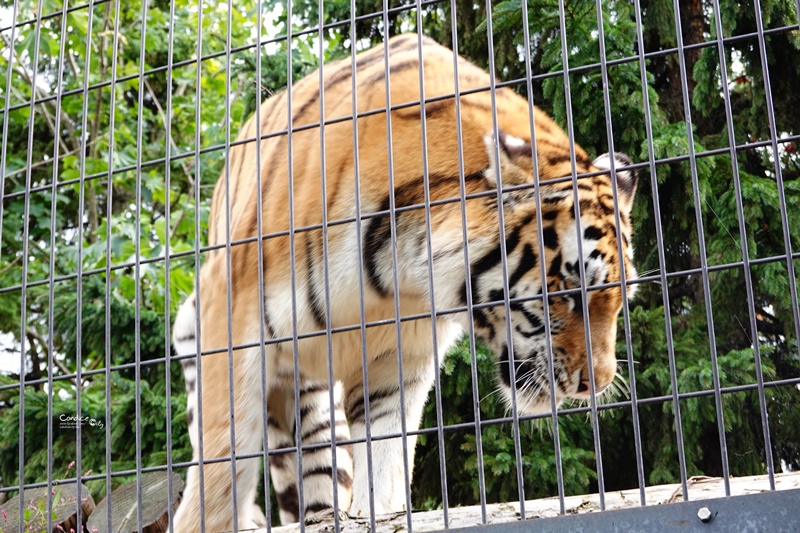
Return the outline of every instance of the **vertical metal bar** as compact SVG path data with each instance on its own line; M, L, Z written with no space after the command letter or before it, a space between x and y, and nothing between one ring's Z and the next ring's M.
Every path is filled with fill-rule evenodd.
M674 15L679 68L681 76L681 88L687 133L687 137L695 213L697 237L701 267L701 275L703 287L709 345L713 367L717 367L716 345L707 256L706 252L704 228L697 167L690 99L688 89L688 81L685 57L679 0L673 0L673 11ZM682 482L686 476L685 460L682 464ZM719 419L722 415L720 397L717 415ZM685 487L683 495L685 502L690 498ZM724 436L724 431L720 436L722 448ZM678 431L678 435L682 440L682 431ZM754 346L757 346L757 339L754 339ZM683 451L682 443L679 450ZM672 387L677 388L677 382Z
M235 417L236 413L235 394L235 384L233 321L232 313L233 307L233 279L231 221L231 196L230 192L231 180L231 127L231 97L230 74L232 35L232 1L228 0L226 13L227 17L226 24L227 28L225 46L225 130L224 150L225 156L224 172L225 186L224 192L225 198L225 246L226 276L227 340L228 380L229 396L228 400L230 411L229 417L230 425L229 433L230 445L230 466L231 472L232 526L234 532L238 531L238 497L236 469L236 438Z
M588 297L586 286L585 264L583 260L583 233L581 221L576 159L574 128L574 118L572 112L569 61L564 0L559 0L559 19L561 39L562 60L564 76L565 102L568 134L570 142L570 157L573 203L578 261L580 281L580 288L589 383L590 401L590 413L597 471L599 505L601 510L605 510L605 493L601 446L599 432L593 362L591 335L588 307ZM604 48L601 48L601 63L603 60ZM602 11L597 15L602 18Z
M5 171L7 160L9 113L11 97L13 70L13 56L15 46L18 10L18 4L16 0L12 3L10 34L10 47L6 75L6 86L4 94L3 125L2 139L0 137L0 195L5 195ZM23 426L24 420L24 372L25 366L24 361L25 353L24 336L22 336L20 346L21 353L20 378L20 407L19 411L20 423L20 434L23 438L20 442L19 449L20 503L19 512L20 522L22 524L24 492L23 487L24 483L22 466L24 462L24 431ZM4 215L4 202L0 202L0 234L2 234ZM26 275L26 270L24 270L21 280L23 295ZM2 239L0 239L0 258L2 255ZM22 269L26 268L27 261L23 261ZM35 99L32 93L31 108ZM23 248L25 248L27 239L23 240ZM32 112L29 119L33 121L34 116ZM27 172L30 173L30 165L27 165ZM24 319L21 333L24 333ZM23 314L25 308L23 304L21 308ZM29 159L32 157L28 149Z
M47 531L52 531L54 527L53 520L53 421L54 417L53 406L54 332L54 312L55 284L54 280L55 264L55 250L56 218L59 169L60 135L54 135L53 166L51 189L50 224L49 268L48 275L48 319L47 362L47 411L48 415L47 424L47 464L46 468L47 494L46 510L47 514ZM63 100L63 82L65 50L68 39L66 13L68 2L63 0L61 19L59 57L57 72L56 103L56 111L54 119L54 131L59 132L61 128L61 108ZM90 41L90 33L86 41ZM4 190L0 188L0 196ZM20 375L25 371L22 367ZM9 95L6 93L7 100Z
M204 450L202 394L202 369L201 316L202 302L200 288L200 265L201 229L200 216L201 202L200 187L202 182L200 150L201 145L202 69L203 35L203 0L197 0L197 32L196 63L197 67L195 81L195 113L194 166L195 170L194 195L195 208L194 227L195 232L194 247L195 277L194 286L196 301L195 329L196 333L196 373L197 417L198 437L197 444L199 499L200 529L201 533L205 532Z
M360 160L358 150L358 100L356 48L357 39L356 30L356 0L350 0L350 18L349 22L351 46L351 104L353 127L353 161L356 239L356 248L358 260L359 310L359 328L361 339L362 373L363 393L365 413L365 442L367 462L367 478L369 486L370 531L376 531L373 469L372 440L370 421L368 357L366 338L365 294L363 266L363 242L360 173Z
M791 307L793 312L796 345L800 347L800 310L798 306L797 284L792 257L791 236L788 225L788 215L783 177L777 143L778 137L767 56L760 0L755 0L754 9L758 36L759 52L761 63L772 150L779 200L784 246L786 255ZM755 357L759 402L764 439L766 465L770 483L770 488L774 491L774 466L764 388L763 372L759 353L755 352ZM754 341L754 346L757 346L757 337Z
M457 8L455 0L450 0L451 25L454 77L454 94L458 156L459 195L461 216L462 236L464 247L465 297L466 301L472 387L473 413L475 421L476 455L477 459L479 496L481 511L481 524L487 524L486 494L481 419L478 367L474 326L474 318L472 294L472 285L469 248L469 235L466 211L466 195L463 144L463 134L461 122L460 82L458 68L458 33L456 19Z
M79 206L77 212L79 219L76 223L77 227L77 237L76 302L76 376L75 380L76 404L76 413L79 418L82 413L82 355L83 279L83 258L84 230L83 215L85 207L86 167L86 152L84 149L79 158ZM76 492L77 496L76 507L76 524L82 524L82 516L80 474L82 470L81 451L82 443L82 424L76 423L76 451L75 466L77 475ZM88 70L88 58L84 68ZM87 37L87 45L90 40ZM41 10L38 16L41 17Z
M2 137L0 137L0 195L5 195L5 183L6 177L5 170L7 161L9 114L9 110L11 98L13 70L13 56L16 37L17 21L16 22L18 1L14 0L11 9L11 16L10 37L9 41L10 45L9 56L7 61L6 78L6 85L4 95ZM2 234L4 217L4 203L0 201L0 235ZM0 239L0 258L2 254L3 243Z
M297 304L296 255L294 203L293 138L293 72L292 65L293 29L292 0L287 0L286 30L287 78L287 174L288 183L289 245L290 260L291 306L292 336L294 370L295 429L295 441L297 457L298 491L298 506L300 518L299 522L301 533L305 533L305 501L303 477L302 438L300 396L300 375L299 360L300 356L298 334Z
M20 310L21 316L20 337L20 373L19 396L19 505L20 528L22 528L24 513L24 485L25 415L25 380L26 358L27 286L29 236L30 191L32 182L31 173L33 146L33 136L35 117L35 108L38 66L42 3L39 2L35 26L35 36L33 60L33 71L31 75L31 96L29 112L26 168L25 175L24 207L23 212L23 238L21 286L21 301ZM80 320L77 331L80 336Z
M266 330L264 317L266 316L265 305L264 256L264 244L262 236L264 234L263 217L262 176L262 121L261 114L262 110L261 93L262 74L261 65L262 43L263 10L262 0L256 0L257 19L256 42L256 72L255 89L256 93L255 108L255 120L257 145L255 161L256 171L256 214L257 240L257 271L259 306L259 341L261 381L262 428L263 478L265 497L265 512L267 533L271 532L272 527L271 518L270 483L268 424L268 391L269 385L266 364Z
M508 357L512 419L516 466L516 472L518 487L518 495L521 519L526 520L524 488L524 478L522 467L519 416L517 405L517 393L516 389L517 381L515 364L516 360L513 340L512 325L512 318L509 299L510 295L504 215L502 173L501 165L498 164L496 170L496 181L499 242L501 253L501 273L502 271L504 308L506 319L506 335L508 351ZM500 162L498 137L500 132L497 114L493 34L491 15L491 1L487 0L486 4L487 20L487 30L491 109L494 157L496 161Z
M758 332L755 311L755 304L745 220L741 184L733 118L733 112L731 107L726 55L723 39L724 38L719 1L715 0L713 7L714 24L719 62L722 89L725 109L729 148L735 193L740 242L750 327L750 338L752 339L755 359L760 362L760 352ZM715 400L717 400L718 428L721 438L722 470L726 496L730 495L730 476L724 423L722 418L723 414L719 375L719 371L715 363L712 368L714 382Z
M644 46L641 0L637 0L634 4L637 32L638 51L642 89L646 134L651 185L651 193L653 197L653 215L655 222L656 241L658 254L660 283L662 290L662 305L664 312L665 325L672 395L672 399L676 428L679 463L681 474L682 494L687 494L685 455L683 447L682 430L676 373L675 354L671 322L671 317L668 282L666 272L666 262L660 208L659 192L655 160L652 121L650 106ZM640 497L642 504L646 504L644 489L644 472L643 467L637 463L637 475L639 479L640 491ZM641 449L641 440L636 445ZM631 357L628 364L632 363Z
M420 111L420 120L422 145L421 150L423 169L423 190L426 228L425 229L427 254L429 299L431 308L431 331L434 363L436 370L434 374L434 391L437 422L437 438L438 442L444 527L449 528L449 513L446 465L440 377L440 366L438 348L438 337L436 327L437 320L434 289L433 254L432 248L429 169L428 164L426 116L425 111L426 100L424 76L424 61L422 37L422 8L420 0L416 2L416 16L418 44ZM403 389L403 380L401 374L400 385L401 392Z
M526 67L526 80L529 108L529 122L531 134L533 181L534 179L534 199L536 207L536 217L539 265L540 271L542 301L545 333L545 345L551 409L551 417L560 514L565 516L565 494L562 455L560 440L560 430L558 422L558 413L555 392L555 378L548 291L546 258L544 243L541 192L534 112L533 90L531 66L532 62L530 55L531 45L527 0L523 0L522 11L525 63Z
M632 421L635 443L637 467L637 478L639 490L640 505L646 505L644 466L640 423L634 359L633 355L631 329L628 305L624 304L625 313L624 317L627 361L629 372L629 380L632 409ZM637 51L640 70L641 87L643 95L643 113L645 120L649 159L651 166L651 175L655 178L655 167L653 161L652 131L649 104L649 86L647 82L646 67L643 59L644 47L642 21L638 1L633 2L636 27L636 40L639 44ZM627 286L623 286L623 291L627 294Z
M627 274L624 261L625 253L622 245L623 241L620 229L621 225L619 206L616 163L614 141L607 60L605 46L603 7L601 0L596 0L597 19L598 25L598 39L600 50L601 75L603 83L603 96L606 121L606 133L608 145L613 200L617 247L618 262L620 266L620 282L626 350L630 380L632 422L635 440L635 450L637 466L637 471L643 471L643 462L636 386L635 369L633 361L629 303L627 289ZM639 480L640 502L643 506L645 502L644 489L644 481L641 477ZM595 387L592 382L591 388Z
M396 208L393 143L391 108L391 93L390 64L388 42L388 35L390 24L388 15L389 5L388 0L383 0L382 7L382 19L384 31L383 37L385 82L384 91L386 114L387 169L388 185L390 236L391 243L392 263L395 267L392 272L394 314L395 319L396 352L398 371L398 375L402 378L404 370L403 366L401 328L401 315L400 306L399 281L397 245ZM410 489L413 465L409 465L408 450L405 393L401 378L399 385L402 451L403 455L404 486L406 490L406 523L408 532L413 533L412 509Z
M164 217L165 223L164 236L164 262L165 290L164 294L165 324L164 338L165 342L165 405L166 429L167 507L168 531L172 533L174 525L173 494L174 487L172 477L173 472L172 457L172 420L171 401L172 397L171 376L171 298L170 278L171 274L171 261L170 257L171 245L171 171L172 139L172 94L174 45L175 2L170 2L168 32L168 46L166 80L166 97L164 118L165 136L165 186ZM109 212L108 219L112 218Z
M319 106L320 168L321 218L323 283L325 314L325 334L327 358L329 414L331 445L331 463L333 499L333 515L334 531L338 532L340 528L339 512L339 493L335 411L333 358L331 309L330 294L328 204L327 187L325 125L325 68L324 9L323 0L318 0L318 58Z
M135 215L134 245L135 319L134 326L135 336L134 351L135 401L135 416L136 420L135 439L136 460L135 461L136 479L137 515L136 519L139 529L143 528L142 517L142 495L141 486L142 464L142 451L141 436L143 429L141 419L141 309L142 305L141 282L141 232L142 176L143 118L145 79L144 69L145 63L148 0L142 0L141 17L140 49L138 77L137 136L137 144L135 170ZM106 306L110 306L110 302L106 302Z
M33 60L33 71L31 75L31 98L29 112L27 149L23 219L23 238L21 286L21 301L20 310L21 316L20 337L20 373L19 396L19 506L20 525L23 521L25 500L24 495L24 481L25 419L25 378L26 360L27 286L29 238L30 191L32 182L31 167L32 162L35 114L35 108L40 38L42 6L39 2L35 26L35 36ZM80 324L77 331L80 336ZM80 337L78 337L78 346L80 346ZM80 446L77 453L80 455Z
M104 371L106 410L105 434L106 438L105 463L106 475L106 523L109 531L112 527L112 480L111 429L112 425L111 404L111 370L112 362L111 325L112 321L110 301L111 301L112 257L112 225L107 223L106 228L105 303L105 337L104 354L105 358ZM121 0L116 0L114 5L115 13L114 17L112 46L109 115L109 136L106 184L107 217L109 221L113 213L113 174L115 139L114 135L117 73L117 57L119 46ZM82 131L86 130L89 78L89 56L91 48L92 11L89 12L89 28L86 49L86 64L84 68L84 94ZM111 6L110 2L105 4L104 25L108 22ZM104 45L98 54L102 58L105 53ZM98 98L102 105L102 88ZM100 112L101 105L97 105L96 112ZM85 153L85 145L82 151ZM105 43L104 38L101 43Z

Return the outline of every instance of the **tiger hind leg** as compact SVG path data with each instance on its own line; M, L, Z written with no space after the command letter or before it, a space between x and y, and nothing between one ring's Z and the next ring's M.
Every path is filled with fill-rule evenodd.
M196 298L192 294L180 308L175 320L173 341L177 354L190 357L181 359L187 395L187 420L194 462L200 459L200 437L202 436L203 459L230 457L230 411L228 381L229 362L227 352L203 356L199 374L197 365ZM205 532L228 531L233 528L232 498L234 483L234 474L229 461L203 464L203 501L201 501L201 485L200 466L196 465L189 468L182 501L174 518L175 532L200 531L202 522ZM234 354L234 381L237 392L235 409L236 455L257 452L261 449L262 422L261 401L254 392L260 390L260 372L251 372L253 364L259 364L259 351L236 350ZM254 458L236 459L235 483L237 494L236 526L241 529L263 527L267 524L264 514L255 501L259 469ZM198 380L203 375L206 388L202 390ZM199 422L202 407L202 435ZM247 391L244 397L237 391Z
M350 440L350 434L344 413L341 385L337 383L333 390L334 403L331 410L330 391L326 383L317 383L301 380L299 393L301 420L300 429L302 452L302 491L303 517L307 518L319 512L332 511L335 507L344 512L350 507L353 475L352 451L350 445L337 445L335 451L336 464L334 475L333 447L331 443L331 411L334 419L334 437L336 442ZM297 484L298 472L296 450L269 454L270 475L277 499L282 524L300 521L300 497ZM293 383L284 387L272 389L268 400L269 417L267 438L270 451L295 447L295 400Z

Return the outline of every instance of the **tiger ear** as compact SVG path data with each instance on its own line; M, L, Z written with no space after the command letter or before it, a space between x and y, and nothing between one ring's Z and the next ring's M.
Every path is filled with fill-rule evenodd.
M491 133L485 134L484 139L490 166L483 172L489 188L496 188L499 174L503 185L510 186L534 182L530 166L531 154L531 145L529 141L506 134L498 130L497 141L497 147L495 147L495 136ZM521 164L527 160L527 165Z
M634 164L626 154L614 152L614 169L616 176L617 193L620 210L625 213L630 214L633 203L637 185L638 178L636 170L629 168ZM592 164L600 170L611 170L611 159L610 154L606 153L598 157Z

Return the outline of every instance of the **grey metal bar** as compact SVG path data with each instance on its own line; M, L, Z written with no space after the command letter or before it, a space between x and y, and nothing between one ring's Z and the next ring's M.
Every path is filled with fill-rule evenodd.
M141 311L142 304L141 283L141 236L142 172L141 166L143 139L143 116L145 85L146 78L141 74L146 62L146 40L148 0L142 0L141 11L141 21L137 121L137 130L136 171L135 203L134 218L135 222L134 239L134 248L135 318L134 323L135 341L134 345L135 407L135 415L136 485L137 511L136 522L139 529L143 528L142 519L142 497L141 484L142 450L141 436L143 429L141 421L142 416L141 393ZM108 307L111 302L105 302ZM110 219L111 212L107 215Z
M649 87L645 59L642 13L640 0L636 0L633 4L636 24L636 42L641 43L638 48L640 76L643 99L642 105L645 124L649 170L650 175L656 224L660 281L662 282L662 303L669 301L668 296L664 291L668 290L666 279L663 275L665 261L663 246L663 238L659 238L660 224L659 204L658 199L658 186L654 153L652 122L649 97ZM645 492L644 466L637 458L637 476L640 489L640 504L644 505L646 501ZM665 327L668 340L668 349L672 347L670 322L665 314ZM632 394L636 393L634 374L633 370L629 373ZM633 368L634 362L632 351L628 349L628 362L629 368ZM634 429L638 435L637 446L641 450L641 435L637 424ZM630 346L629 332L626 328L626 340ZM633 409L638 410L634 404ZM665 307L665 313L669 311Z
M708 266L708 260L705 243L705 236L700 193L700 188L695 153L694 132L691 107L688 86L688 76L683 48L682 27L679 0L673 0L673 11L677 38L679 68L681 76L681 89L687 134L687 138L695 214L696 231L701 267L701 275L706 315L707 328L713 373L717 373L717 365L716 340L714 328L714 322ZM721 397L715 395L718 422L722 423L723 414L722 410ZM720 440L721 454L727 449L723 424L721 425ZM754 338L754 348L758 354L758 341ZM685 500L689 500L689 494L684 490L683 496ZM682 429L678 426L678 434L682 440ZM683 468L685 468L685 457L681 456ZM718 386L718 382L714 382L715 390ZM682 478L686 476L685 469L682 474ZM679 450L683 451L682 441ZM672 386L677 388L677 383Z
M55 227L57 203L56 197L59 163L60 136L55 135L54 143L50 221L50 239L48 285L48 309L47 370L48 390L52 392L47 397L47 465L46 469L47 483L47 501L46 505L47 521L47 530L52 531L54 527L53 520L53 422L54 419L52 390L54 366L54 349L53 345L54 331L54 288L53 273L55 269ZM64 60L67 38L67 27L66 16L61 16L61 34L57 75L58 81L63 80ZM61 125L61 112L56 112L55 117L55 124L54 131L60 131ZM56 108L60 111L62 103L60 83L57 92ZM63 7L67 6L68 1L64 0ZM6 91L6 102L10 94ZM0 195L4 189L0 187Z
M0 193L6 199L5 191L5 187L7 175L5 171L7 160L9 113L11 99L7 95L4 99L3 111L2 136L0 139ZM13 63L10 57L7 61L5 95L11 94L12 83ZM19 27L13 23L10 27L0 31L0 34L9 29L11 33L9 42L15 43L15 30ZM16 22L18 2L16 0L12 3L11 12L11 20ZM0 202L0 234L2 234L3 223L4 219L4 202ZM0 239L0 256L2 256L3 243Z
M24 285L28 274L27 261L23 261L21 266L22 272L21 279L22 283L20 313L21 317L20 334L20 367L19 398L19 514L20 529L22 527L24 512L24 478L25 406L25 388L26 350L25 346L27 315L27 292ZM28 136L27 145L28 149L25 179L25 190L29 191L31 183L31 171L30 167L32 158L33 136L35 116L35 107L31 102L28 126ZM22 256L27 259L29 246L29 232L30 194L26 194L24 198L23 221L23 245ZM39 47L41 25L38 21L35 27L33 70L31 77L31 94L35 95L38 69ZM38 6L38 17L41 17L42 9L41 2ZM9 81L11 76L9 71Z
M295 221L294 214L295 205L294 200L293 137L290 132L287 136L288 197L290 269L291 281L291 310L294 375L295 425L295 443L297 450L298 500L300 519L300 532L305 533L305 523L304 519L305 505L302 461L302 440L300 394L299 344L298 337L296 265ZM292 58L293 25L292 16L292 1L288 0L286 8L287 32L286 46L287 62L287 129L291 132L293 124L293 81Z
M565 74L564 80L567 132L570 143L569 149L571 170L573 203L575 222L576 239L580 280L581 302L582 308L590 395L591 421L595 454L599 499L601 511L605 509L605 492L603 475L602 456L597 415L597 407L591 338L591 330L589 321L588 298L586 290L586 282L585 265L583 259L583 231L581 225L580 204L578 192L577 170L575 144L574 125L572 110L571 86L569 74ZM565 72L568 72L569 58L566 24L566 12L564 0L559 0L559 22L561 42L562 60ZM602 19L602 11L597 15ZM611 119L607 116L607 122ZM601 55L601 65L603 60Z
M743 268L743 261L737 261L715 265L708 265L708 272L718 272L731 269ZM673 279L701 273L701 268L690 268L665 273L666 278ZM779 261L787 261L787 256L781 255L750 259L750 265L761 265ZM660 274L641 276L635 279L626 281L627 286L643 284L660 279ZM134 262L125 262L109 267L110 271L124 270L132 267ZM589 286L588 290L598 290L611 287L619 287L619 282ZM96 269L85 269L81 275L87 277L105 272L105 267ZM463 306L454 308L437 310L437 314L441 315L464 311ZM0 294L17 291L23 288L22 284L0 288ZM78 278L77 274L68 274L54 277L54 281L59 282ZM578 289L567 289L560 291L553 291L549 294L555 296L566 295L578 292ZM28 288L47 285L49 278L24 284ZM195 250L173 254L167 259L176 259L193 255ZM512 303L538 299L542 299L541 295L510 299ZM324 329L301 334L301 338L325 335ZM141 259L140 264L150 264L166 260L162 257ZM362 221L368 219L387 214L389 210L381 212L361 215ZM496 192L471 194L465 196L468 200L492 195ZM398 213L421 208L420 204L396 208ZM312 225L297 229L295 233L320 229L321 225ZM431 202L431 206L461 201L457 198ZM346 221L341 220L329 222L328 227L356 221L354 217ZM251 242L255 242L257 237L233 241L233 245ZM359 326L344 326L333 328L334 333L348 330ZM279 232L262 236L261 240L287 234L288 232ZM426 315L409 315L400 317L400 321L416 319ZM219 248L219 246L199 247L198 252L208 252ZM368 322L367 328L387 323L381 320ZM474 304L475 307L496 306L497 302ZM291 341L291 337L273 339L270 343ZM800 252L793 252L790 259L795 260L800 259ZM188 356L175 355L172 360L181 360ZM112 367L115 369L127 368L125 364ZM251 345L236 345L236 349L250 346ZM214 349L204 353L215 353ZM0 391L8 387L0 386ZM34 380L30 383L38 383Z
M524 476L521 469L522 465L519 420L519 416L517 408L517 392L516 361L512 330L512 318L509 299L510 295L504 216L502 173L501 166L498 163L496 181L499 242L503 288L503 302L506 319L506 335L508 351L508 358L513 434L515 452L516 474L521 518L525 518ZM487 24L486 30L488 43L488 48L492 126L494 156L496 161L500 161L498 136L500 132L497 114L494 51L490 0L486 0ZM551 380L551 398L554 398L554 382Z
M406 523L409 533L413 533L411 494L411 472L414 465L409 465L408 452L405 394L404 387L402 383L403 369L400 302L399 289L398 257L397 250L396 202L395 193L393 141L391 113L386 112L386 118L387 168L388 182L389 216L392 262L395 267L392 273L395 334L399 383L402 449L403 455L404 483L406 490ZM385 78L384 95L387 109L391 109L391 92L390 65L387 35L384 33L384 69L386 73ZM384 13L383 18L384 28L389 29L388 6L388 0L383 0Z
M617 181L617 165L613 131L611 105L603 16L603 5L601 0L596 0L597 19L601 64L601 75L603 83L603 97L606 120L606 134L608 147L613 200L617 247L618 262L620 266L620 277L624 330L630 387L632 420L640 497L640 503L644 506L645 500L642 447L638 408L635 371L632 348L632 342L629 301L627 290L627 274L625 266L625 252L622 245L623 241L620 229L621 225ZM594 392L591 399L594 405ZM596 410L591 414L596 417ZM594 387L593 382L590 388Z
M759 37L758 41L768 119L775 174L778 189L782 231L787 259L787 269L791 306L794 319L794 323L796 346L800 346L800 309L798 309L798 300L796 279L793 262L787 258L792 256L791 236L788 225L788 215L782 170L778 156L776 123L765 42L760 0L755 0L753 8ZM762 426L764 437L766 469L770 479L770 486L774 489L774 469L767 411L763 385L763 371L758 351L755 351L755 360L759 402ZM753 338L754 347L758 347L757 338Z
M755 304L750 263L749 248L747 237L737 151L735 149L735 130L731 105L726 56L725 49L722 42L723 32L719 1L715 0L713 8L714 26L717 38L721 82L726 116L726 120L735 193L742 259L751 336L753 344L755 358L760 359L759 341L755 310ZM722 466L726 495L730 495L730 476L725 438L725 426L722 418L723 414L718 365L714 360L712 368L716 402L717 400L718 428L721 440Z
M450 0L451 24L454 78L456 133L458 151L459 179L459 198L461 205L462 238L464 243L464 262L465 282L464 287L467 317L467 332L469 344L471 381L472 385L473 415L475 419L475 440L478 475L478 484L482 523L487 524L487 500L485 482L485 473L481 419L479 381L477 370L478 366L476 350L476 338L475 334L470 261L468 224L466 212L466 197L463 140L460 89L460 80L458 70L458 30L456 22L456 16L457 8L455 0Z
M203 155L224 150L224 145L213 145L199 150L190 151L171 157L171 161L177 161L198 155ZM655 159L655 163L659 165L688 161L689 155L680 155ZM695 153L695 159L727 154L729 148L718 148ZM770 146L773 141L748 142L735 146L738 151ZM778 138L775 143L784 145L793 143L800 140L800 135ZM385 113L387 109L381 108L358 113L357 118ZM142 167L160 165L164 164L166 158L155 158L142 163ZM420 101L404 103L392 106L391 111L418 106ZM326 120L325 124L329 125L352 120L352 115ZM320 127L316 122L294 128L294 133ZM85 181L91 181L105 177L107 172L99 172L85 176ZM117 168L113 173L115 175L135 170L135 164ZM286 135L286 130L261 135L261 140ZM558 183L571 179L571 177L543 180L541 185ZM254 142L258 140L254 137L231 142L231 146ZM60 186L65 187L79 183L79 178L68 180L62 180ZM433 102L456 97L452 94L426 100L426 102ZM520 185L513 187L504 187L504 192L532 187L528 185ZM329 225L353 222L353 218L329 221ZM488 90L488 87L461 92L462 96ZM495 191L469 194L468 199L484 195L496 194ZM643 162L626 167L630 170L648 167ZM23 196L24 192L15 192L4 196L8 199ZM497 88L514 86L514 82L496 83ZM39 192L47 189L47 186L31 187L30 192ZM361 214L366 218L383 215L382 212ZM600 172L577 175L579 179L599 174ZM223 245L202 247L200 251L207 251ZM52 100L52 99L36 100L37 105ZM255 240L255 237L241 241L235 241L231 244ZM421 208L421 205L404 207L403 209ZM190 252L182 252L176 256L192 254ZM299 227L295 231L303 231L307 228ZM277 235L277 233L263 236L265 238ZM457 196L448 201L459 201ZM8 177L21 171L14 171ZM430 205L438 205L439 200ZM608 66L613 62L609 61Z
M106 438L105 461L105 470L106 496L108 504L106 508L106 523L109 531L112 527L112 475L111 432L112 425L111 406L111 376L113 371L111 354L112 350L111 337L111 328L112 318L110 305L106 305L104 316L105 321L104 358L104 367L103 371L106 401L106 413L105 434ZM113 38L112 42L109 129L109 145L107 163L107 190L106 195L109 214L110 213L113 199L113 181L112 177L114 156L114 144L117 62L117 55L119 50L120 0L115 0L114 9ZM107 259L104 271L105 275L105 302L111 302L111 282L112 276L111 261ZM106 224L106 257L110 259L112 255L111 243L112 239L112 224ZM88 94L84 94L82 131L86 131L88 98ZM104 22L109 19L112 3L105 3ZM93 10L90 9L87 35L91 35L93 15ZM87 39L86 52L87 64L90 56L91 46L91 39ZM84 88L88 87L89 69L85 67L84 76ZM101 45L100 58L105 54L105 46Z
M232 525L234 533L239 530L238 523L239 513L236 462L237 462L235 417L236 413L235 390L236 385L235 376L233 348L234 344L233 331L233 296L232 279L233 275L231 235L232 218L231 213L231 108L231 88L230 81L232 34L232 0L227 0L227 11L225 46L225 133L225 161L223 173L224 179L225 218L226 222L225 233L226 293L227 327L227 347L229 402L230 413L229 417L230 427L229 432L230 452ZM197 429L202 432L202 426ZM294 273L294 264L291 269Z
M79 418L82 413L82 370L83 363L82 358L83 302L83 280L81 275L83 268L84 225L82 219L85 207L86 168L85 157L79 157L79 197L77 214L81 218L77 222L77 257L76 308L76 376L75 398L76 402L76 414ZM82 471L82 424L76 424L75 432L76 438L76 456L74 461L77 481L76 523L81 524L82 520L81 490L80 475ZM37 44L36 60L34 64L34 72L38 58L38 35ZM36 86L34 73L32 87ZM41 16L41 2L39 8L39 16ZM27 258L27 250L22 255ZM87 35L87 42L91 37ZM33 108L31 112L33 118Z
M547 361L547 374L549 383L550 403L550 420L553 438L554 455L557 477L557 487L559 502L559 510L561 515L565 515L565 493L562 456L558 418L558 408L555 397L555 376L549 305L549 290L547 284L547 268L544 260L539 260L539 267L541 283L542 306L544 318L545 350ZM533 105L533 79L531 75L531 60L530 56L531 44L527 0L523 0L523 35L525 46L526 72L529 109L529 114L528 118L531 130L532 160L533 175L535 190L534 199L536 206L537 242L537 253L540 258L545 258L541 193L541 182L538 165L538 154L536 140L536 132Z
M432 248L430 184L428 150L426 113L424 104L420 104L421 149L423 173L423 191L425 215L425 226L428 278L429 301L431 308L431 333L434 365L436 369L434 373L434 393L437 422L437 435L441 485L443 519L446 526L449 522L449 513L444 435L442 429L443 421L440 375L440 355L438 351L438 337L436 329L436 309L434 289L433 254ZM424 62L423 44L421 31L422 25L422 5L418 5L416 13L417 37L417 49L419 65L419 81L420 101L425 101ZM403 390L403 376L400 374L400 389Z
M635 11L637 22L637 41L643 44L639 47L640 59L640 74L642 82L643 104L650 171L652 201L653 205L660 280L662 289L662 306L664 310L665 326L665 333L667 344L673 407L677 437L678 452L682 486L682 494L687 494L686 479L685 456L683 448L682 429L675 363L675 353L671 322L671 312L669 306L669 288L667 283L665 254L663 232L661 221L660 205L653 139L652 118L650 112L650 106L646 67L644 58L642 20L641 0L637 0L635 4ZM643 479L643 473L639 473L640 479Z
M173 500L174 486L172 477L173 473L172 455L173 451L172 418L171 400L172 396L171 351L171 297L170 288L171 262L168 258L170 254L171 238L171 166L169 161L172 149L172 94L174 47L175 2L170 2L169 15L166 85L167 89L164 118L165 136L165 152L166 158L164 171L165 175L164 230L164 266L165 288L164 296L165 328L164 336L165 344L165 402L166 432L167 512L168 525L166 530L170 533L174 533L174 509L170 504Z
M353 133L353 158L354 192L356 220L356 249L359 260L357 269L359 293L359 328L361 340L362 375L365 428L365 441L367 464L367 481L369 485L369 509L370 531L376 531L374 492L373 488L374 476L372 449L372 434L370 424L369 380L367 347L366 340L365 290L364 283L364 265L360 259L363 255L362 227L361 218L362 211L361 200L361 186L358 129L358 109L356 59L357 52L356 47L357 38L356 31L356 0L350 0L350 11L351 71L351 102Z
M331 463L333 499L333 525L336 532L340 531L339 503L340 499L338 477L338 467L335 410L333 358L331 306L330 297L329 244L328 209L325 125L325 90L324 65L325 61L324 46L325 41L322 29L324 16L323 0L318 0L319 25L320 30L318 36L319 69L318 69L320 120L319 134L320 138L320 156L321 218L323 281L325 316L325 329L327 358L329 415L331 444Z
M196 375L197 415L198 439L197 443L200 528L201 533L205 533L204 447L202 393L202 373L201 314L198 310L195 317L196 347L195 360L197 374ZM200 152L196 150L194 157L195 180L194 187L194 202L195 206L194 227L195 232L194 253L195 276L194 287L196 302L196 309L202 309L200 286L200 237L201 233L200 214L201 197L200 192L200 185L202 181ZM195 88L195 146L201 146L201 138L200 134L202 98L202 62L198 59L196 65ZM197 0L197 43L196 54L198 58L202 58L203 24L203 0Z
M270 489L270 471L268 453L269 446L268 427L268 377L266 363L266 336L265 319L266 313L265 304L264 251L264 242L262 238L258 238L256 242L257 248L257 271L259 308L259 343L261 378L262 436L263 479L265 496L264 503L267 533L272 532ZM256 174L256 191L262 191L262 124L261 115L262 109L261 86L262 79L261 56L263 48L259 45L256 49L255 109L257 146L255 162ZM256 224L258 237L264 233L263 218L263 198L261 194L256 194ZM262 40L263 8L262 0L256 0L257 21L256 42L260 44Z

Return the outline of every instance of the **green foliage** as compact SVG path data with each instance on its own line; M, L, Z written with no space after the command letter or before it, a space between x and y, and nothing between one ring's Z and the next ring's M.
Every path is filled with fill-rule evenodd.
M571 89L567 94L563 72L567 67L571 69L601 64L601 53L597 12L594 0L568 0L564 2L565 14L564 28L568 45L566 59L562 45L558 0L535 0L527 3L530 21L536 21L534 26L530 28L533 64L534 72L559 74L545 78L541 84L544 101L537 101L538 105L548 110L566 130L569 125L567 99L569 95L575 139L584 147L597 155L608 151L609 144L606 120L613 121L614 151L637 153L646 138L641 76L638 63L630 61L608 67L607 86L604 82L601 68L590 68L571 75L569 81ZM602 26L605 58L610 61L631 56L635 50L636 29L631 4L626 1L603 2ZM521 48L525 42L522 30L522 0L508 0L498 4L493 11L493 29L499 36L509 32L514 35L514 42ZM658 94L651 86L652 78L648 75L648 96L653 120L662 120L657 107ZM610 112L606 114L606 95ZM604 96L604 84L607 92Z

